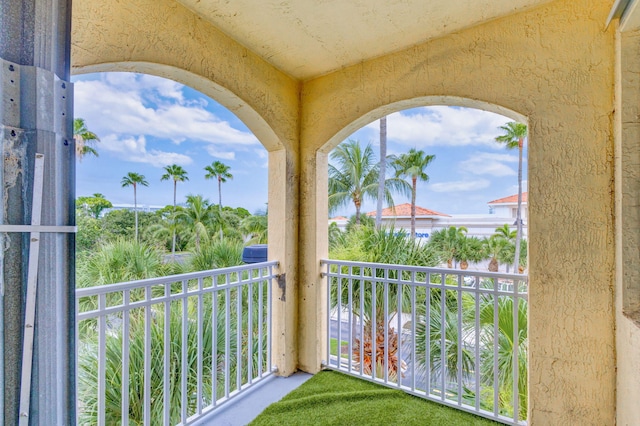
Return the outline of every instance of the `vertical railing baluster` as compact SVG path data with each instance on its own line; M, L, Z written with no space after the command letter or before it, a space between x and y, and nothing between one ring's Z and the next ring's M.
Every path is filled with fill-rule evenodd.
M383 343L384 347L383 352L384 359L382 365L384 370L384 374L383 379L386 384L389 380L388 376L389 364L389 315L389 290L388 269L384 267L383 272L383 313L384 317L382 323L384 328L383 337Z
M365 306L364 301L365 295L364 272L364 268L360 266L360 277L359 282L360 296L359 319L359 341L360 339L359 348L359 368L360 366L359 372L360 376L364 376L364 342L365 334L364 330Z
M165 290L164 315L164 343L163 382L163 422L164 426L170 426L170 375L171 353L171 332L170 328L171 324L171 302L170 298L171 294L171 283L164 283Z
M513 415L514 423L517 423L519 419L519 348L520 343L519 334L519 305L518 288L519 286L514 279L514 293L512 297L513 323L513 380L513 408L514 412Z
M145 300L148 304L145 308L145 313L144 352L144 388L143 423L146 425L151 425L151 357L152 353L151 348L151 334L152 308L150 303L152 299L151 286L147 285L145 288Z
M427 273L426 280L428 284L425 289L425 313L426 311L425 320L425 360L426 367L425 370L425 375L426 395L429 396L432 390L431 383L431 299L432 295L431 288L431 273Z
M236 389L239 393L242 387L242 367L243 363L242 350L242 341L243 333L242 326L243 321L242 314L243 316L242 307L242 288L240 285L236 287L236 358Z
M347 347L348 353L348 371L351 372L352 368L352 344L354 336L353 335L353 274L350 274L348 284L348 328L349 326ZM342 341L340 341L339 344L338 356L341 358L342 346Z
M342 278L339 278L337 285L337 291L336 316L337 320L336 323L336 327L337 347L336 364L337 368L342 369L340 349L342 338L342 287ZM348 271L348 276L352 276L352 267L349 267Z
M263 288L265 284L269 282L268 280L260 280L258 287L258 317L257 321L258 329L258 367L257 376L261 379L263 372L263 341L264 337L263 335L264 313Z
M211 311L212 319L211 337L212 339L212 354L211 361L212 387L211 391L212 395L212 404L215 408L218 399L217 390L218 374L217 376L218 364L218 327L219 327L217 319L218 311L218 298L217 279L217 275L211 275L212 283L212 293L211 291L212 307Z
M377 329L376 306L377 302L376 298L377 286L376 275L376 271L374 267L371 267L371 284L372 288L371 293L372 304L371 309L371 337L372 341L371 350L371 370L372 370L371 374L373 379L376 379L377 351Z
M186 423L188 415L187 409L188 405L187 381L188 377L188 336L189 330L188 307L188 280L182 280L182 291L181 295L182 303L182 332L181 375L181 419L182 423Z
M440 300L441 304L440 308L441 310L440 314L441 324L440 335L441 339L440 346L441 356L440 361L441 367L440 371L441 375L441 400L444 401L446 396L446 388L445 381L448 371L446 352L446 336L448 316L446 310L446 299L447 295L446 282L446 276L443 272L441 275L441 295Z
M231 309L230 304L230 300L231 294L228 280L229 280L228 275L225 275L226 281L224 284L225 286L225 359L224 382L224 386L225 398L229 398L230 389L230 354L231 350L230 346L231 338L231 317L230 313Z
M272 339L272 288L274 275L272 265L269 268L269 284L267 287L267 322L268 326L267 347L267 352L268 372L269 374L273 371L272 360L272 343L271 345Z
M330 268L331 267L328 262L326 265L326 292L327 290L326 298L327 302L326 311L326 323L327 327L326 346L326 357L325 361L327 366L331 366L331 355L330 351L331 345L331 307L333 302L331 296L331 288L334 278L329 276ZM339 272L339 266L338 268L338 274Z
M480 388L480 303L481 293L477 292L475 295L475 309L474 344L474 363L475 385L475 406L476 410L480 410L480 401L481 397ZM476 280L476 289L479 289L479 284Z
M397 309L396 313L397 325L396 333L397 339L397 384L400 388L402 384L402 357L403 353L402 348L402 314L403 284L401 284L402 273L402 269L397 269L397 278L396 288L397 296Z
M462 326L462 316L463 312L462 297L463 297L462 286L463 276L458 273L457 292L457 345L458 349L457 354L458 358L457 367L457 401L459 405L462 403L462 382L463 378L462 365L463 348L464 342L462 334L463 333Z
M253 281L248 284L249 288L248 301L248 330L247 334L248 338L247 348L248 346L247 357L247 371L248 383L251 384L253 383L253 360L254 354L253 347L253 335L254 331L253 320Z
M202 412L203 392L202 386L203 380L203 300L204 296L203 291L203 277L198 277L198 287L199 293L197 296L197 358L196 385L196 412L199 416Z
M99 318L98 333L98 348L99 352L98 359L98 426L105 426L105 419L106 407L105 403L106 383L106 316L104 313L106 306L106 295L101 293L98 297L98 309L101 313Z
M499 376L498 367L499 345L498 347L499 340L498 317L499 309L499 305L498 284L497 279L494 279L493 294L493 303L494 307L493 312L493 347L494 351L493 356L493 375L494 407L494 415L498 417L499 411Z
M416 313L417 303L416 296L417 298L416 287L416 276L414 271L412 274L411 299L411 348L410 352L411 368L412 381L411 388L414 393L416 390L416 364L417 354L416 331Z
M123 295L123 309L122 313L123 317L122 330L122 369L121 392L122 398L121 403L122 409L121 422L122 426L128 426L129 422L129 351L130 317L131 311L129 310L130 290L124 290Z

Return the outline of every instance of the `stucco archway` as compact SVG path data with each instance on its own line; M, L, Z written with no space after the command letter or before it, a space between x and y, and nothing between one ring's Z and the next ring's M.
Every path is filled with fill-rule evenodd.
M257 111L256 111L240 97L231 91L209 80L202 76L183 69L164 64L141 62L117 62L113 63L103 63L72 68L72 75L105 72L132 72L152 75L169 79L190 87L208 96L235 114L253 133L268 152L284 149L283 143L275 132Z
M322 332L317 320L325 311L317 302L323 293L321 279L306 278L319 276L316 260L327 255L327 152L354 128L400 108L431 99L468 99L469 105L496 105L529 118L529 233L536 236L529 244L530 276L529 314L530 422L542 424L610 423L614 417L615 397L614 329L613 304L614 247L612 187L613 136L611 119L613 108L613 30L602 30L609 9L606 3L556 1L544 7L490 22L306 82L302 90L301 143L301 278L301 338ZM299 347L301 366L312 369L321 361L312 354L321 353L316 339L304 340ZM566 16L574 17L581 23L567 28ZM545 21L544 29L531 27L530 23Z
M216 100L233 112L251 129L269 152L269 258L280 262L279 271L289 284L283 303L274 303L273 320L286 326L286 331L275 335L272 353L280 375L291 375L297 368L296 344L297 338L297 285L298 239L299 159L299 83L231 39L206 21L195 19L193 13L183 6L169 1L142 0L137 2L111 3L73 2L73 27L71 41L71 62L73 72L130 71L147 73L170 78L189 85Z

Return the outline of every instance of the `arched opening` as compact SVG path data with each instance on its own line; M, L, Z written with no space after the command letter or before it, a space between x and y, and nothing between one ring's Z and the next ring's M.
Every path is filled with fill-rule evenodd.
M76 191L88 207L83 210L91 214L78 216L80 230L76 247L80 252L95 249L98 237L103 241L135 236L135 240L169 252L162 255L168 260L174 258L185 260L186 252L205 246L216 236L239 243L267 243L266 229L257 229L258 225L266 226L268 154L247 127L230 111L203 94L174 81L145 74L112 72L86 75L75 79L75 112L84 127L76 137L77 148L83 145L78 153ZM177 211L186 214L184 224L171 231L170 217L175 202ZM231 261L218 259L216 267L236 266ZM85 140L86 133L95 134L99 141ZM140 226L134 228L134 210L137 206L135 217L140 216ZM92 241L87 231L91 222L95 230ZM129 175L140 178L141 182L130 181ZM255 230L245 229L250 222ZM200 232L190 229L189 222ZM177 235L174 242L171 234Z
M209 98L193 93L192 89L155 76L117 73L96 80L88 76L76 82L77 115L86 119L86 126L103 140L94 146L101 158L86 157L79 164L78 179L90 178L88 171L104 171L102 185L80 185L88 208L97 199L132 195L136 238L148 246L131 249L115 237L108 256L96 244L84 248L88 258L78 264L78 288L165 276L235 266L243 262L241 248L249 242L266 242L249 218L263 217L266 226L266 201L275 206L268 210L275 244L269 246L269 264L204 276L175 279L145 288L135 287L118 294L79 296L80 313L85 315L97 305L99 313L110 307L114 314L101 315L97 325L79 315L78 393L81 400L90 402L78 408L81 420L94 421L93 415L117 418L119 410L132 412L131 417L142 421L144 410L152 410L154 422L167 415L173 424L199 413L203 406L215 406L220 398L226 398L273 372L271 342L278 339L271 333L270 319L279 311L271 302L276 297L271 288L282 247L281 239L288 236L286 222L278 218L287 208L281 201L292 184L279 170L288 166L284 146L263 119L231 93L210 84L230 104L267 140L268 153L261 147L258 138L231 112L211 111ZM182 74L181 82L194 79L205 88L207 82L190 74L147 64L140 69L166 75ZM165 375L142 378L140 374L146 363L165 370ZM147 248L154 244L165 253L160 265ZM117 228L131 238L134 227L111 222ZM235 179L216 170L214 160L233 167L225 171ZM114 232L97 229L97 238L109 240ZM105 376L117 377L122 386L105 385ZM181 355L168 355L173 344L184 348ZM128 264L121 268L113 262L114 253ZM175 258L174 249L190 252L186 258ZM161 192L143 197L144 191L154 186ZM118 212L112 211L103 216L97 211L94 223ZM158 302L158 294L164 293L172 302ZM80 222L79 243L88 226ZM102 270L97 270L102 257L110 257ZM184 364L198 359L200 363L184 370ZM159 212L138 212L140 205ZM106 345L108 357L96 357ZM147 308L129 309L137 303L147 304ZM221 186L214 184L219 174L225 181ZM152 352L165 354L163 360L152 357ZM183 385L170 388L168 378ZM191 146L178 150L186 141L191 140ZM109 125L100 125L98 120L110 120ZM253 204L243 209L242 199ZM112 412L99 402L103 397ZM181 400L180 405L167 403L171 400ZM194 299L193 291L205 294ZM226 263L211 262L213 256ZM134 268L144 276L130 274ZM146 401L154 391L153 403ZM127 66L113 66L120 71ZM198 393L195 399L186 395Z
M516 150L509 152L494 139L506 132L502 128L518 119L526 132L526 120L522 115L481 102L451 97L428 97L388 106L355 121L354 127L391 108L398 111L386 117L385 137L376 120L350 134L351 125L337 133L321 150L326 151L338 137L348 134L343 142L329 153L329 212L340 217L329 220L329 260L325 263L329 299L327 357L329 367L365 378L389 382L390 386L403 385L428 398L439 399L435 395L459 395L464 388L464 402L497 411L515 421L527 419L527 275L512 275L516 242L526 235L525 201L522 211L525 232L519 231L511 214L518 197L518 137L510 146ZM374 230L378 179L379 139L387 140L387 165L386 184L393 196L395 207L389 207L385 201L380 231ZM515 371L494 356L493 351L498 342L519 341L516 348L501 348L500 353L521 367ZM429 183L418 184L423 196L416 195L411 184L412 173L417 178L428 173ZM521 134L524 144L524 192L526 197L526 134ZM522 273L526 264L526 239L519 263ZM405 105L416 106L414 102L444 106L404 109ZM445 366L442 353L453 363ZM485 317L491 310L499 319ZM501 396L494 406L494 391ZM491 204L495 208L491 215L486 212ZM484 294L492 291L500 292L500 296ZM411 222L412 209L419 212ZM515 200L500 201L507 195ZM498 257L504 266L498 269ZM330 209L337 199L337 208Z

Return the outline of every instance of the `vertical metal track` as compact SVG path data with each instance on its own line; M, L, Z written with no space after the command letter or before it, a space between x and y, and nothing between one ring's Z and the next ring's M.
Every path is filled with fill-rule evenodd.
M33 360L33 348L36 306L37 283L40 245L40 231L30 232L30 245L28 265L26 301L24 328L20 397L19 420L20 426L29 426L29 414ZM34 174L32 209L32 225L37 226L41 225L42 200L44 165L44 155L36 154Z

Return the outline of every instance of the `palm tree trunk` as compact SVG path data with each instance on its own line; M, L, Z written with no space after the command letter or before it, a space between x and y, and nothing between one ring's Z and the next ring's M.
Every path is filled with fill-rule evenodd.
M219 213L221 219L222 217L222 210L221 191L221 178L222 177L218 176L218 180L219 200ZM220 232L219 230L220 240L224 239L223 238L223 235L222 222L220 225Z
M354 204L356 208L356 216L355 223L356 225L360 225L360 209L361 205L359 201L354 201Z
M134 206L135 226L135 241L138 242L138 220L137 201L137 196L136 185L135 182L133 186L134 190Z
M521 217L522 195L522 178L523 144L523 138L519 138L519 157L518 180L518 200L516 218L516 228L517 232L516 234L514 264L514 273L518 273L519 269L520 249L520 244L522 236L522 221Z
M411 239L414 240L415 238L415 229L416 209L416 199L417 183L417 179L416 177L412 177L412 185L411 208Z
M172 219L174 223L172 235L172 261L175 262L175 258L176 236L175 222L176 204L176 192L177 182L174 178L174 185L173 206L173 217Z
M219 197L219 205L220 213L222 210L221 191L221 178L219 175L218 179L218 183Z
M387 125L386 116L380 119L380 164L378 190L377 199L376 220L375 227L379 230L381 226L381 221L382 207L384 195L386 172L386 162L387 140Z
M488 267L488 270L491 272L498 272L499 270L499 265L496 257L492 257Z

